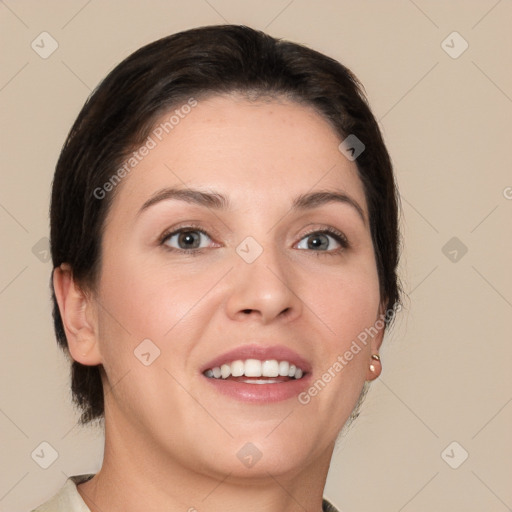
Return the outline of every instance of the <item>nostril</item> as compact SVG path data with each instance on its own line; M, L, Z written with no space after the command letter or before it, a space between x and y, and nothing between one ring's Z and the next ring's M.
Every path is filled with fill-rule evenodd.
M249 314L253 311L250 309L246 309L242 311L242 312L246 314Z

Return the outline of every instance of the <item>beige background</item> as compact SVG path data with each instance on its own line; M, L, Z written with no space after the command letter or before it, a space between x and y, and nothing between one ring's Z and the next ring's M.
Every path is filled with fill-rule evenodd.
M0 284L1 330L0 391L0 511L25 512L54 494L69 475L98 470L103 444L99 430L78 428L70 400L67 364L53 339L48 286L51 264L46 260L45 243L50 185L58 153L72 122L90 92L113 66L140 46L162 36L191 27L227 22L243 23L310 46L341 60L362 79L393 158L402 197L405 244L401 274L409 298L407 308L386 340L383 352L384 371L380 380L374 384L359 419L337 448L325 492L342 511L510 511L512 506L512 354L510 328L512 301L511 255L512 185L511 121L512 107L512 4L510 0L411 1L198 0L188 1L4 1L0 2L0 64L1 153L0 219L2 244ZM58 42L58 49L44 60L30 45L45 30ZM31 456L44 440L58 452L58 459L47 469L41 468ZM466 450L470 456L456 469L450 468L460 463ZM470 47L455 59L466 41Z

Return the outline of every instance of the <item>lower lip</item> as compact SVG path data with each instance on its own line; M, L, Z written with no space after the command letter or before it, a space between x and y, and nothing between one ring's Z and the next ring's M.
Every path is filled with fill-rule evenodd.
M251 384L229 380L210 378L203 376L217 391L230 397L240 401L254 403L272 403L287 400L291 398L296 397L307 388L310 375L306 375L299 379L293 379L285 382L269 384Z

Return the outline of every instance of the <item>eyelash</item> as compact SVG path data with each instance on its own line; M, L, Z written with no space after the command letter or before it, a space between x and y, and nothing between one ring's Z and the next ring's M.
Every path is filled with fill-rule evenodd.
M200 226L191 224L186 226L181 227L172 231L166 231L159 239L159 245L163 246L166 250L194 256L202 254L206 250L205 248L195 249L178 249L173 247L169 247L165 242L173 236L185 232L198 232L211 239L210 235L203 229ZM302 240L314 234L328 234L338 242L341 247L332 250L324 251L319 251L309 250L318 256L325 255L337 255L344 251L350 247L349 243L345 235L336 229L328 227L328 228L311 230L303 235L300 240Z
M176 252L188 255L194 256L199 255L203 253L205 249L179 249L170 247L165 243L168 239L177 234L190 231L194 232L198 232L206 236L211 239L208 233L199 226L194 224L191 224L186 226L181 227L172 231L167 231L160 237L159 241L159 245L163 246L165 250L172 252Z
M338 242L340 246L339 248L327 251L318 251L310 250L317 256L326 255L330 255L332 256L340 254L350 247L347 237L343 233L339 231L334 228L328 227L320 230L316 229L310 231L306 233L302 236L300 240L302 240L314 234L328 234Z

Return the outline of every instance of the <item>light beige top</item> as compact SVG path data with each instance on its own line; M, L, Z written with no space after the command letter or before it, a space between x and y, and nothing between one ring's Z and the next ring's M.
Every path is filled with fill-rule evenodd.
M91 512L83 500L77 489L77 485L90 479L95 475L91 474L87 474L85 475L79 475L70 477L66 480L65 484L54 497L31 512Z
M65 484L57 494L48 501L31 512L91 512L80 495L77 489L77 485L90 479L95 475L91 474L71 476L66 480ZM336 508L324 499L323 502L323 512L338 512Z

